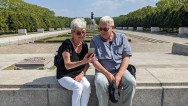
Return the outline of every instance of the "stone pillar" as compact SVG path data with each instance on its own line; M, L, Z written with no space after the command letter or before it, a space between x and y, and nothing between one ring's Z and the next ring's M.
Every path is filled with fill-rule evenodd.
M179 31L178 36L188 36L188 27L179 27Z
M18 29L18 34L28 35L27 34L27 29Z
M37 32L40 33L44 33L44 29L42 27L41 29L37 29Z
M137 31L143 31L143 27L137 27Z
M160 28L158 27L151 27L151 32L160 32Z

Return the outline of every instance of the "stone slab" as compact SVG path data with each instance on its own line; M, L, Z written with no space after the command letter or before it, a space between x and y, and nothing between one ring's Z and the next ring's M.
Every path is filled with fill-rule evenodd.
M15 64L16 67L43 67L48 64L51 60L51 58L49 57L29 57L31 58L27 58Z
M157 78L158 80L161 84L163 86L188 86L188 77L187 79L188 73L188 68L147 68L148 71L154 76L155 76L156 80Z

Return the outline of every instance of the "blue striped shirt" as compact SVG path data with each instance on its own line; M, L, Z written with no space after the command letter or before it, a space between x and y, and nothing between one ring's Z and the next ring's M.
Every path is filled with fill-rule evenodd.
M114 38L111 44L108 42L104 41L102 37L99 35L94 36L91 40L90 47L91 48L95 48L96 60L98 60L104 68L111 72L117 72L119 69L121 65L123 57L126 56L130 56L132 55L131 50L131 48L127 38L125 34L123 33L118 33L114 32L115 34Z

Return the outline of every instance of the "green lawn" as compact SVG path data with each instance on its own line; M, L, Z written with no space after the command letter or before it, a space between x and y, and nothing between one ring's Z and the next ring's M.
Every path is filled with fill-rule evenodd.
M60 35L56 37L51 37L38 40L35 41L35 43L51 43L58 42L62 42L66 39L67 39L71 38L71 34L68 34L64 35ZM97 35L97 32L93 32L95 33L87 33L87 35L84 40L84 41L89 42L90 42L90 40L93 36Z

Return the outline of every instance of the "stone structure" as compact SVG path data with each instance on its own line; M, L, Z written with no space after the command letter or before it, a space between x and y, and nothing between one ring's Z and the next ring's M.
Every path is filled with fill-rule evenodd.
M137 31L143 31L143 27L137 27Z
M40 33L44 33L44 29L42 27L41 29L37 29L37 32Z
M18 29L18 34L28 35L27 34L27 29Z
M54 31L54 28L49 28L49 31L52 32Z
M151 27L151 32L160 32L160 28L158 27Z
M188 44L177 43L173 43L172 50L172 54L186 55L188 55Z
M30 58L27 58L15 64L15 69L34 69L32 68L39 69L44 69L47 64L51 61L51 59L46 57L34 57Z
M178 36L188 36L188 27L179 27L179 32Z
M61 28L57 28L57 31L61 31L62 29Z
M128 30L134 30L134 27L128 27Z
M123 30L127 30L127 27L123 27Z
M90 31L93 32L94 32L96 28L95 29L95 25L94 14L95 13L91 12L91 16L90 25Z

